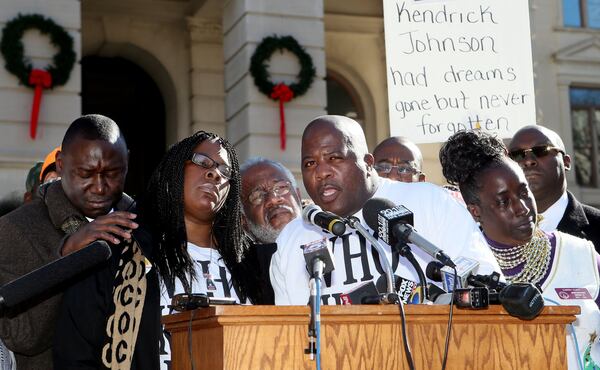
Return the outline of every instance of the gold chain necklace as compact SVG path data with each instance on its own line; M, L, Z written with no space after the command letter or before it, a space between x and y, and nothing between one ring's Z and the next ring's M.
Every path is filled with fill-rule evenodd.
M525 261L525 264L519 273L512 275L504 274L509 283L516 282L527 282L535 284L539 282L545 275L549 267L551 246L548 236L540 229L536 228L534 235L530 241L526 244L506 249L497 248L490 246L491 250L498 262L502 270L506 270L513 269Z

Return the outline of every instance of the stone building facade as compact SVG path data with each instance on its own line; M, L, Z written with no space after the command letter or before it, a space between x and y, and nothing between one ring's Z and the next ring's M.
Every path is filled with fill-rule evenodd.
M258 155L282 161L298 176L300 172L300 138L305 125L314 117L328 112L348 114L363 123L370 148L389 135L382 1L347 0L17 0L0 2L0 27L19 13L39 13L53 19L74 37L78 61L67 85L44 92L37 140L28 138L28 125L33 94L31 89L19 85L17 78L0 67L0 197L23 188L27 170L59 143L68 124L83 112L87 113L117 100L132 114L117 122L142 138L129 147L138 154L132 165L142 163L151 170L150 153L163 153L169 145L199 129L220 133L235 144L242 160ZM600 155L594 105L574 106L571 101L580 87L586 92L600 86L600 34L586 0L580 0L581 24L573 23L572 1L529 0L538 122L560 132L570 153L578 152L585 164L581 175L569 172L569 186L585 203L600 204L600 185L598 177ZM256 89L248 69L252 53L263 38L273 34L294 36L310 55L316 68L316 79L307 94L286 104L287 150L279 149L279 106ZM115 91L97 81L107 80L100 72L113 69L142 74L156 89L158 96L135 104L128 101L125 87L115 87ZM38 31L30 31L24 36L25 53L39 68L48 64L56 51ZM271 60L270 71L274 80L291 82L300 68L293 55L276 53ZM443 182L437 156L438 144L421 145L425 158L424 167L429 179L437 183ZM590 134L583 143L573 137L579 135L588 123ZM139 95L140 87L133 82L132 95Z

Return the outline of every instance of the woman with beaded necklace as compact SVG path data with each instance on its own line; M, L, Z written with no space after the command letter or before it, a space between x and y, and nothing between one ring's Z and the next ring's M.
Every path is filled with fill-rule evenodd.
M458 185L468 209L472 216L479 224L508 282L529 282L539 287L547 301L563 305L580 305L582 312L574 324L575 333L569 332L567 343L569 369L600 369L600 356L596 357L595 350L598 343L594 344L597 331L600 335L599 257L591 242L560 232L545 233L537 227L537 208L523 172L519 165L508 157L506 148L499 139L478 131L461 131L450 137L440 150L440 159L444 175L450 184Z

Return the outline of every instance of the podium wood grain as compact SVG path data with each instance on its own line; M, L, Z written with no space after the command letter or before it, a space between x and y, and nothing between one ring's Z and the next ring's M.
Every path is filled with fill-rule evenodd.
M307 330L309 319L309 308L304 306L218 306L163 317L163 321L172 335L171 351L174 370L192 369L189 353L190 344L196 370L301 369L315 369L315 364L303 351L307 346ZM575 320L579 307L546 307L540 316L530 322L509 316L499 305L483 310L465 310L455 308L447 369L566 369L566 324ZM398 306L328 306L322 308L322 369L408 369L404 356ZM440 369L441 365L449 308L445 306L410 305L405 307L408 326L408 336L416 369ZM192 334L191 344L188 339L190 330Z

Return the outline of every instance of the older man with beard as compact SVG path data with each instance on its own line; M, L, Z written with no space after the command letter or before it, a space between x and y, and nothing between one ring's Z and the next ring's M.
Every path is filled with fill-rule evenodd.
M245 260L258 269L263 281L264 291L270 292L268 300L260 303L272 304L274 301L269 276L269 267L272 255L277 249L275 242L281 231L289 222L301 214L301 202L300 193L293 175L290 170L278 162L260 157L255 157L246 161L241 167L242 186L241 199L244 216L243 222L247 233L253 241L253 245L250 251L250 257Z

